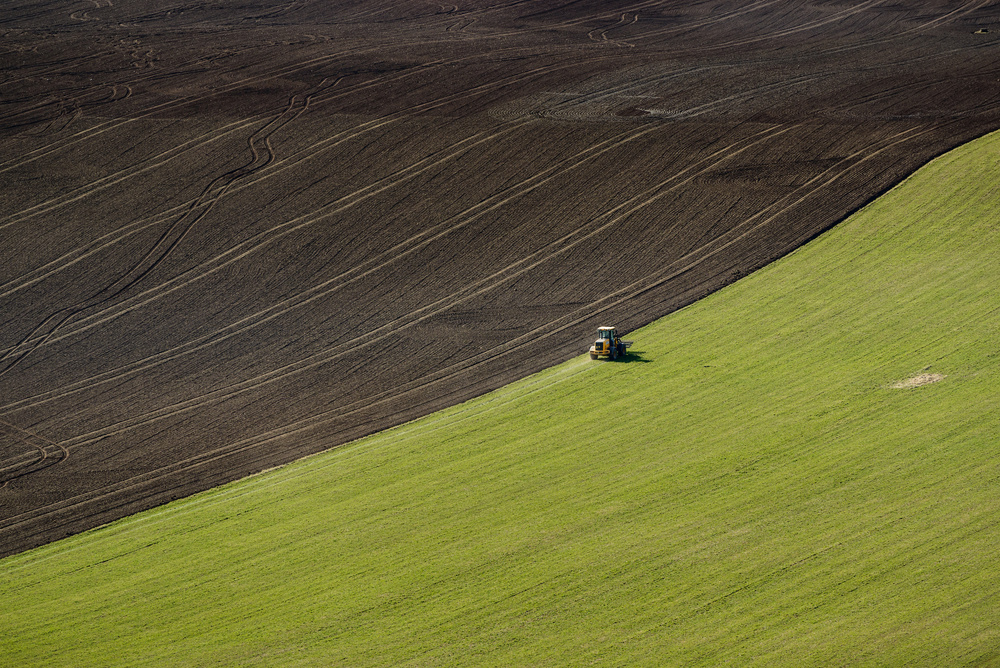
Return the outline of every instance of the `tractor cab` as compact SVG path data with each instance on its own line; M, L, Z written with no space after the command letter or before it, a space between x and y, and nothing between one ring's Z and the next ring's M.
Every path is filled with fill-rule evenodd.
M598 337L589 350L591 359L604 358L614 360L626 354L626 349L631 342L624 342L619 338L616 327L608 326L603 326L598 328Z

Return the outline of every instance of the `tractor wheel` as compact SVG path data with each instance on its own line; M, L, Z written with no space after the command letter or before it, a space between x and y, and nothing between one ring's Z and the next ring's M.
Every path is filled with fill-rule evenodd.
M590 358L591 360L595 360L597 359L597 355L593 353L590 353Z

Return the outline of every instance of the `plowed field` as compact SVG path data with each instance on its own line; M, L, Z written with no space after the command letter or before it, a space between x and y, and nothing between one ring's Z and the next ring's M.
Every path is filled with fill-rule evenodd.
M615 324L627 331L669 313L783 255L835 224L931 158L1000 125L1000 2L561 0L463 2L255 0L194 3L171 0L7 1L0 12L0 555L10 554L426 414L583 352L597 324Z

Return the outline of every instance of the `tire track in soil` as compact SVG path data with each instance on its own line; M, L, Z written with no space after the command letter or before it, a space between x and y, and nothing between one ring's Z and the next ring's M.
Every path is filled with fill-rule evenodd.
M178 356L177 352L178 348L183 348L189 352L193 352L201 349L207 345L216 343L226 339L233 335L240 333L251 327L256 326L274 318L284 314L291 308L298 306L307 304L317 299L327 296L334 291L342 288L355 281L365 277L386 266L388 262L386 262L373 268L358 274L364 267L364 265L328 281L319 286L324 289L311 289L306 293L311 293L308 298L295 304L295 305L286 308L287 303L292 299L286 299L273 306L282 307L279 311L275 312L274 307L268 309L241 320L238 324L243 325L249 320L249 323L233 332L220 339L216 339L217 335L229 328L229 327L205 335L197 340L197 344L190 349L187 344L165 352L168 354L168 359L174 359ZM388 261L393 263L405 255L420 249L433 241L438 239L445 235L453 232L476 219L474 217L466 220L464 223L446 228L445 231L426 239L417 245L412 247L403 254L400 250L402 246L413 243L423 237L437 230L436 228L411 238L387 252L377 257L383 258L391 253L397 255ZM693 116L706 111L710 108L718 104L725 102L732 98L725 98L711 103L707 103L691 109L686 115ZM353 273L356 276L345 283L340 285L336 285L332 288L326 289L329 284L344 280ZM19 402L16 404L11 404L0 409L5 411L16 408L26 407L26 404ZM73 391L79 391L86 389L87 385L75 385ZM78 332L72 332L56 339L58 341ZM243 253L232 261L245 258L248 253ZM102 320L95 323L91 323L86 329L106 321ZM61 395L55 395L50 393L46 396L51 399ZM150 358L146 358L139 361L144 364L148 363ZM257 319L269 311L267 317L262 320ZM227 262L226 264L216 267L213 271L220 269L231 262ZM259 249L261 246L251 247L250 252ZM578 163L570 167L574 169L582 163ZM178 287L183 287L190 283L188 282ZM341 213L343 209L333 212L336 213ZM297 227L289 231L290 232L301 228ZM352 205L359 203L356 201L351 203ZM524 183L530 183L530 179ZM37 405L35 402L29 405ZM509 198L503 201L506 203ZM107 380L102 380L102 382L107 382ZM129 371L125 373L130 373L133 371ZM121 376L112 376L116 378Z
M117 119L104 122L80 132L55 144L35 149L15 158L0 163L0 174L22 166L55 152L89 139L159 113L170 111L210 99L219 95L288 75L313 67L328 64L340 58L361 53L368 49L351 49L314 58L290 65L283 66L268 73L250 77L222 86L203 95L190 95L146 107L127 119ZM438 66L443 61L437 61L416 66L409 74L415 74L424 68Z
M944 15L919 26L903 31L903 35L921 32L930 28L943 24L972 12L993 3L996 0L973 0L964 3L962 7L957 8Z
M787 195L731 228L724 234L689 252L657 272L653 283L641 288L641 292L651 289L688 271L709 258L717 255L762 228L804 201L841 178L860 165L873 159L880 154L903 143L914 140L940 128L936 126L910 128L892 135L885 145L873 150L871 146L857 151L842 159ZM625 299L631 299L640 294L636 292L649 276L621 290L627 293ZM843 163L848 163L839 171L834 172L835 167ZM813 185L832 172L831 176L821 183ZM769 216L766 212L778 208ZM753 221L765 216L759 223ZM619 299L612 306L623 302ZM793 202L786 203L797 195Z
M23 161L12 159L0 164L0 173L16 168L56 151L163 111L204 101L221 94L292 73L283 70L270 77L260 77L239 82L202 96L190 96L148 107L128 119L109 121L74 135L63 144L43 147L27 154L31 155L40 151L51 150ZM43 202L0 219L0 229L30 217L79 200L101 189L116 185L126 179L148 170L134 167L79 187L71 193L59 197L55 203ZM396 83L402 79L424 73L430 69L452 64L448 61L436 61L417 66L406 71L345 87L330 97L334 99L362 91L377 85ZM241 130L267 118L270 114L262 113L233 122L204 134L181 145L185 151L219 139L230 132ZM146 159L142 163L151 163L149 169L157 167L178 156L176 147ZM331 60L353 54L349 50L316 60ZM311 60L299 69L305 69L316 64ZM152 162L166 156L167 160Z
M952 11L944 16L933 19L922 24L884 37L869 39L853 44L822 49L818 54L831 55L845 53L901 41L906 36L920 33L932 27L939 26L993 3L997 0L973 0L962 7ZM975 50L983 47L977 46L968 46L948 51L944 51L923 56L916 60L907 60L895 64L900 65L911 64L920 60L942 58L953 54L957 51ZM894 64L880 64L874 68L891 68Z
M0 420L0 434L4 433L24 443L36 451L36 457L27 463L16 461L12 464L5 464L0 460L0 490L5 489L10 482L37 472L65 461L69 456L69 452L63 445L44 438L35 433L16 426L4 420Z
M129 118L108 121L78 133L55 144L35 149L17 157L0 163L0 174L91 138L156 114L171 111L249 86L297 73L309 68L328 64L338 59L374 52L384 47L380 46L352 48L283 66L262 74L248 77L214 89L205 95L183 97L144 108ZM434 61L418 65L400 76L406 76L422 73L423 69L452 65L462 61L481 57L477 54L446 60ZM397 47L408 47L438 43L443 40L426 39L393 43ZM498 57L510 52L523 50L523 46L493 50L492 57ZM507 34L469 37L474 40L497 39L508 36Z
M355 273L355 277L342 284L336 285L330 289L311 289L305 293L309 295L306 299L291 306L286 305L295 298L287 299L264 311L259 312L236 323L242 326L220 338L215 338L221 333L230 328L231 326L205 335L194 342L192 347L186 344L151 357L158 357L162 354L167 356L163 361L175 359L182 354L187 354L222 341L253 327L286 313L289 309L310 303L331 293L384 267L388 262L357 275L363 266L330 280L318 287L325 288L330 284L345 280L350 274ZM31 403L18 402L0 408L4 412L37 405L42 402L64 396L66 392L55 393L51 392L43 397L30 397ZM104 377L100 382L106 382L121 378L121 373L133 373L141 369L149 368L152 358L145 358L135 364L149 365L120 372L116 370L113 375ZM711 107L729 100L734 96L725 98L693 108L686 113L686 117L703 113ZM419 249L431 241L451 232L459 227L454 227L389 260L392 263L407 254ZM90 383L97 379L89 379L73 386L69 393L78 392L88 388ZM800 77L792 82L781 82L763 87L768 88L779 85L787 85L810 80L815 77ZM399 252L401 244L378 257L384 257L389 254ZM615 224L620 219L616 219L611 223L603 226L594 233L599 233L611 225ZM403 243L408 244L412 242L414 237ZM179 349L185 349L184 353L178 353ZM266 315L261 321L258 317ZM274 307L283 307L276 311Z
M682 26L645 31L638 34L634 39L648 39L652 37L661 37L665 35L689 31L693 29L717 25L722 22L742 16L749 13L762 10L781 1L782 0L758 0L744 7L702 19L685 22ZM636 14L636 23L638 19L638 10L651 6L662 5L662 2L652 2L633 7L627 10Z
M627 19L628 13L624 12L617 23L610 27L602 29L594 29L587 33L587 37L592 41L604 44L613 44L618 46L633 47L636 45L630 43L616 40L609 40L607 34L612 30L637 23L639 19L639 13L634 13L630 22ZM599 39L593 35L598 32Z
M47 75L60 74L64 72L68 63L79 64L105 57L107 53L96 53L80 56L75 56L53 63L49 63L41 65L19 67L17 71L26 70L31 72L17 77L10 77L0 81L0 87L22 82L31 79L36 79ZM37 50L37 45L33 50Z
M779 202L771 205L741 223L742 233L711 250L705 250L717 245L722 238L716 239L688 253L664 268L628 285L605 297L597 299L561 318L547 323L479 356L493 357L499 349L509 349L500 354L506 354L519 348L529 346L541 339L553 336L563 330L595 318L599 314L636 297L688 271L766 225L841 178L854 169L885 151L902 143L914 140L939 128L933 126L925 128L913 128L899 132L889 138L888 143L872 151L870 146L855 152L841 161L850 163L818 185L813 185L834 171L834 167L828 168ZM645 199L588 235L593 236L621 221L666 194L668 190ZM339 417L351 411L353 405L357 411L371 404L367 399L352 405L341 405L326 412ZM730 156L726 156L672 187L670 191L713 169ZM464 360L440 371L447 374L470 360ZM761 221L751 225L753 221L779 205L783 205ZM544 256L539 262L548 262L563 249ZM429 383L421 382L415 388L423 391ZM785 203L803 190L801 194L789 203ZM784 132L792 128L778 130Z
M579 324L592 320L600 314L660 285L685 272L796 206L822 188L832 184L851 170L898 144L912 140L937 128L930 127L904 130L893 135L886 144L860 158L816 187L809 189L795 200L745 231L737 238L703 256L695 258L697 251L692 251L666 268L532 330L487 351L437 370L427 376L353 403L343 404L285 426L214 449L118 483L111 489L105 488L100 495L82 495L49 505L44 509L45 513L69 510L79 505L91 503L146 485L153 485L158 479L197 469L283 438L302 437L309 431L336 422L342 422L345 417L411 395L428 396L427 387L453 379L472 368L536 344L540 340L551 337ZM0 531L11 529L32 520L28 513L11 518L13 522L0 525ZM619 220L648 205L649 201L641 201L631 210L620 215ZM698 170L698 174L710 171L731 155ZM842 162L861 156L872 147L867 147L848 156ZM65 440L68 448L87 444ZM767 132L784 132L792 128L770 128ZM798 190L819 180L819 174ZM447 310L461 302L455 301L442 310ZM95 436L93 443L110 434ZM744 224L761 215L764 211L746 220ZM833 171L832 167L824 171L823 175ZM678 263L685 261L687 265L676 267ZM551 255L540 261L549 261Z
M718 238L690 252L661 270L607 296L591 302L563 318L574 318L569 322L558 326L552 321L477 357L493 358L498 349L510 347L505 354L557 333L569 327L592 319L599 313L633 298L640 292L645 292L691 269L776 219L860 165L874 158L881 153L902 143L913 140L938 128L930 127L904 130L890 137L888 143L872 151L870 146L857 151L839 162L848 164L821 183L813 185L834 170L832 166L782 199L743 221L739 227L743 232L710 251L705 250L723 240ZM680 186L689 183L695 178L716 168L723 162L761 141L793 129L789 128L771 128L763 132L764 136L735 151L732 144L712 155L724 154L722 158L716 160L665 190L660 189L663 185L676 180L680 174L674 176L617 208L608 215L633 204L628 210L614 217L567 246L545 253L538 251L532 256L542 256L533 264L519 268L515 274L506 273L511 269L534 257L525 258L431 305L445 304L434 313L422 314L418 320L403 326L406 327L453 308L461 303L490 290L552 259L576 245L610 228ZM324 413L340 417L353 411L372 406L372 397L354 404L340 405ZM449 374L431 382L453 377L455 369L465 366L470 360L464 360L436 372ZM359 337L341 354L347 354L366 345L378 343L380 339L365 342ZM396 398L395 389L374 396L375 402ZM548 246L547 251L582 232L575 231ZM780 208L756 224L750 223L781 204ZM429 383L422 380L416 381L415 389L424 390ZM806 191L789 203L784 203L800 191ZM608 298L616 299L612 303L601 306ZM687 263L678 268L677 263ZM693 170L693 166L683 171Z
M229 133L242 130L266 118L266 113L236 121L146 159L142 162L148 166L141 168L136 167L120 171L79 187L67 194L0 218L0 230L9 226L78 201L99 191L119 184L127 179L165 164L185 152L202 146L217 140ZM436 101L415 105L386 116L371 120L356 127L320 141L307 149L302 149L288 158L280 160L275 164L283 165L304 154L299 160L307 159L316 153L318 148L325 148L357 137L360 132L380 128L388 120L399 120L415 114L431 110L491 89L490 84L484 84L473 89L459 92ZM414 75L426 73L427 69L418 68L393 76L389 76L345 87L334 94L319 97L313 106L319 106L330 101L366 90L375 86L393 83ZM525 75L539 76L588 62L585 58L560 65L539 67ZM524 81L526 77L512 75L494 83L498 87L515 85ZM441 61L434 67L442 67L455 64L466 58L449 61ZM187 206L189 202L173 207L172 212ZM0 288L6 289L7 283Z
M48 122L51 124L65 114L66 109L81 110L85 108L103 105L123 100L130 96L131 89L127 86L128 91L125 95L118 97L119 85L113 84L103 84L98 86L91 87L77 95L68 97L60 97L39 102L33 106L0 114L0 121L9 121L18 117L34 113L51 106L56 107L56 115ZM40 121L28 120L22 124L36 124ZM102 96L98 99L91 99L98 95Z
M537 27L531 27L487 34L481 33L471 33L471 37L477 39L505 39L560 28L570 28L603 21L608 16L611 20L623 11L637 14L641 10L669 5L668 0L648 0L621 9L611 10ZM699 27L714 25L747 13L759 10L782 0L757 0L748 6L737 10L723 13L685 25L690 26L695 24ZM463 16L475 13L495 13L510 7L530 4L531 0L525 0L502 7L467 11ZM655 34L674 32L689 29L688 28L666 29ZM536 16L538 14L527 14L521 18ZM601 28L596 28L587 33L588 37L591 33Z
M99 103L90 104L86 106L96 106L120 101L131 97L136 87L143 83L155 82L163 77L162 73L154 71L142 76L131 78L124 82L120 81L96 84L85 88L76 98L82 98L97 91L102 91L111 86L115 92L112 98ZM0 82L0 86L41 78L45 75L54 75L65 74L68 67L77 67L86 62L115 55L116 51L73 57L53 65L47 66L41 71ZM41 151L50 148L59 149L61 142L69 141L69 138L60 138L54 142L34 150ZM32 109L9 113L0 118L7 118L26 113ZM126 94L117 98L117 91L119 87L126 89ZM17 160L17 158L11 158L0 166ZM9 171L6 169L0 169L0 171Z
M412 172L378 189L373 189L369 186L337 200L318 211L274 227L261 235L272 235L249 250L223 262L201 275L194 272L210 263L220 261L240 248L249 244L251 240L243 243L201 264L174 278L80 321L80 326L69 334L79 333L136 308L152 299L159 298L210 274L246 256L251 252L316 222L327 216L344 211L343 203L349 200L348 206L353 206L361 201L359 192L366 199L387 189L401 184L404 178L408 181L427 169ZM557 69L575 66L578 62L541 67L494 82L489 83L428 103L414 106L386 117L367 122L356 128L346 137L340 137L337 143L358 137L361 133L381 128L391 123L399 122L413 114L433 109L496 87L502 87L521 82L528 78L545 74ZM116 290L108 297L99 297L114 286L89 299L86 307L71 307L57 313L65 315L54 328L46 330L44 334L39 334L48 322L43 322L17 344L0 353L0 363L15 355L17 360L0 371L0 377L28 353L50 340L61 341L65 336L52 339L53 331L81 312L94 306L105 303L117 296L136 283L131 280L124 288ZM61 269L68 267L71 263L63 263L59 267L16 288L20 289L51 275ZM110 245L106 243L73 259L73 264ZM156 220L148 225L130 228L128 237L160 222ZM16 290L8 288L0 296L8 295ZM19 355L14 351L23 347L28 351ZM112 315L106 316L108 310L113 310ZM113 241L117 242L127 237L124 236ZM196 274L193 278L188 274ZM436 163L427 166L434 167Z
M784 37L823 26L860 13L877 5L883 4L886 0L867 0L857 5L820 19L809 21L799 25L754 37L713 44L695 48L700 51L727 49L734 47L742 47L752 44Z
M120 126L148 116L168 108L190 104L210 98L223 92L230 92L242 87L286 75L294 71L315 65L319 61L328 61L332 59L343 57L347 55L357 55L357 53L365 51L367 49L358 49L353 52L347 51L312 59L307 61L302 65L297 65L287 66L273 74L256 77L252 77L232 84L222 89L216 90L208 94L198 97L188 97L147 108L143 113L128 119L114 123L112 128L93 128L83 131L87 136L75 139L73 143L87 139L93 134L100 134L110 129L116 129ZM698 22L699 25L708 25L740 15L750 11L756 11L776 2L778 0L759 0L749 7ZM64 205L90 195L99 189L91 187L91 183L79 188L80 196L66 201L60 202L59 205ZM232 124L234 131L241 130L260 118L260 116L255 119L247 119ZM8 165L11 161L0 163L0 173L27 163L23 162ZM639 3L631 11L641 8L663 4L660 0L654 0L650 2ZM20 222L9 220L14 216L9 216L0 220L0 229L2 229L12 222ZM122 179L113 179L108 176L109 180L100 187L105 188L119 183ZM592 19L587 18L564 23L559 25L573 25L582 23ZM445 66L456 62L463 59L457 59L456 61L436 63L431 63L426 66ZM422 66L416 68L412 71L401 74L400 77L407 76L418 73ZM121 99L131 96L131 87L126 86L130 92ZM131 173L124 178L128 178L142 172ZM60 150L66 146L58 146L55 150ZM881 1L882 0L869 0L869 3ZM354 90L344 91L345 95L350 92L355 92ZM52 207L46 207L44 211L49 211ZM165 164L159 163L149 168ZM213 137L207 141L220 138L218 137ZM42 156L35 156L32 160L36 159ZM522 3L512 3L516 5ZM118 101L113 99L109 101ZM177 156L173 154L172 158ZM155 159L160 156L154 156Z
M136 285L159 266L185 238L193 227L207 215L232 184L266 166L273 160L274 156L270 143L270 137L296 119L307 110L312 93L293 95L289 101L287 109L251 135L247 141L251 156L247 163L218 177L208 184L184 214L174 222L141 259L113 283L104 287L83 302L57 311L44 320L21 341L0 356L0 363L6 363L0 370L0 378L8 372L33 351L50 339L59 328L76 316L113 299ZM315 88L321 89L326 79Z
M412 236L369 260L307 291L305 298L295 296L278 302L271 307L238 322L239 329L227 334L225 338L241 333L250 327L259 325L286 313L292 308L306 305L371 275L438 240L467 226L481 217L622 145L652 131L656 127L648 127L638 131L632 130L584 150L440 223L436 226ZM238 245L229 251L243 250L240 254L213 268L211 274L232 263L242 259L261 248L264 244L250 245L251 239L244 243L250 246L242 250ZM197 344L195 350L186 350L184 355L201 349L210 343L216 343L212 339L225 330L219 330L205 335L206 342ZM290 233L306 225L318 222L320 217L300 224L284 233ZM354 201L343 207L323 214L330 215L342 212L358 202ZM172 288L177 289L189 285L192 280L205 277L207 273ZM528 123L523 121L512 125L506 132ZM4 413L15 407L10 404L0 408ZM17 410L27 407L24 403L18 403ZM82 386L73 390L80 391L88 387ZM101 381L108 382L116 378L112 377ZM139 363L146 363L151 358L146 358ZM258 318L265 313L266 320ZM272 237L268 242L278 240Z
M470 90L464 91L434 102L407 108L389 116L376 119L318 142L274 163L272 171L266 166L232 190L236 192L255 185L267 178L271 178L308 160L319 156L321 152L358 137L363 133L379 129L392 122L401 121L413 114L428 111L483 92L492 88L488 83ZM149 228L162 224L170 217L192 205L192 200L150 217L137 221L104 236L93 243L73 250L39 268L12 279L0 286L0 299L30 286L76 264L86 258ZM149 158L146 167L109 176L87 185L53 201L40 204L0 220L0 229L10 226L80 200L146 171L162 166L186 152L202 145L198 138ZM524 76L509 77L495 83L496 87L508 86L523 82L527 75L539 76L586 62L577 60L566 64L534 69ZM220 139L226 134L244 129L260 118L256 117L250 120L237 121L225 127L224 132L210 132L204 144ZM346 95L389 81L376 81L354 86L335 97ZM409 72L394 78L392 82L415 73Z
M171 349L137 361L131 365L82 381L71 386L2 406L0 413L39 405L47 401L85 390L95 384L119 380L125 376L203 349L208 346L217 344L285 314L295 308L305 306L342 288L337 282L370 269L370 265L384 260L402 247L418 242L432 230L412 237L356 267L294 296L278 301L267 308L245 317L225 327ZM536 121L528 120L514 122L485 136L481 133L457 142L440 154L435 154L387 177L388 184L377 182L370 184L364 191L356 191L341 199L348 200L343 208L333 213L339 213L372 197L458 157L472 149ZM79 330L52 340L53 343L84 330ZM90 324L88 329L104 322ZM246 252L234 261L246 257ZM227 265L213 268L213 272Z
M241 382L157 411L155 415L151 413L64 441L69 449L85 445L121 432L122 427L129 429L148 423L150 417L161 419L174 416L181 410L186 411L202 407L208 402L220 401L261 386L313 368L373 344L384 342L404 329L414 326L473 298L495 289L599 234L670 192L765 140L785 132L792 128L769 128L748 139L735 142L665 180L653 188L604 214L593 221L519 260L430 304L425 305L375 329L306 358ZM511 197L477 213L477 217L508 202ZM392 258L381 266L397 261L416 249L411 249ZM637 200L644 200L623 214L613 215ZM630 140L652 131L648 129L635 134ZM687 172L693 172L681 181L679 177ZM622 141L604 150L622 146ZM446 230L437 236L448 234L453 230ZM382 266L369 270L366 274L377 270ZM672 184L669 189L663 190L667 184ZM543 184L538 182L532 189Z

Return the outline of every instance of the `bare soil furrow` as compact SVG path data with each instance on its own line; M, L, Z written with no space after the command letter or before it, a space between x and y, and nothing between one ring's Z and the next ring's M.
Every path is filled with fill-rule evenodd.
M5 374L34 350L51 338L58 329L78 315L109 301L133 287L151 272L155 270L184 239L195 224L202 220L233 183L268 165L274 158L269 142L270 136L298 117L308 107L309 93L303 96L293 95L289 101L288 108L250 136L247 141L251 156L247 163L218 177L208 184L184 214L163 233L156 243L138 262L111 284L104 287L86 301L50 315L20 342L0 356L0 377ZM262 159L260 144L266 149Z
M518 76L497 82L480 86L369 122L314 143L307 148L255 170L254 175L245 185L235 185L234 192L257 185L260 180L277 176L286 169L297 167L303 161L315 158L322 152L359 137L366 132L381 128L389 123L401 120L413 113L425 111L475 95L494 86L509 86L523 79ZM33 216L48 213L57 208L77 202L101 189L119 185L123 181L149 170L161 167L190 150L201 148L206 144L221 139L231 132L238 132L261 120L260 116L233 123L223 129L154 156L142 168L132 168L75 190L71 197L63 197L57 202L48 202L0 221L0 228L22 222ZM77 248L45 265L0 286L0 298L38 282L82 260L151 226L162 224L166 216L199 205L195 199L144 220L136 221L83 247ZM533 76L559 68L559 66L535 69L524 76Z
M278 241L283 237L322 221L325 217L341 213L388 189L396 187L430 169L437 167L481 143L500 135L496 133L487 139L476 137L461 141L455 149L447 155L421 161L387 179L377 182L349 195L339 198L329 205L309 215L272 227L250 240L228 249L223 253L170 280L161 283L117 304L113 307L79 320L76 328L58 337L28 335L19 345L4 350L4 358L17 354L17 348L22 345L42 345L48 340L55 342L90 329L130 311L145 306L149 301L161 298L176 290L181 289L251 255ZM509 129L516 127L522 123L511 123Z
M179 357L218 344L298 308L305 307L343 287L346 282L367 276L407 251L412 252L434 240L429 231L406 240L363 264L301 292L269 305L267 309L254 313L228 325L182 345L139 360L125 367L119 368L43 395L31 397L0 407L0 411L5 412L38 405L46 401L91 388L97 384L117 381L126 375L145 371L154 365L175 360ZM514 130L525 122L513 123L487 137L473 136L454 145L454 150L443 156L433 156L436 160L420 166L424 168L435 167L482 143L494 140L502 134ZM454 221L446 221L438 236L456 228ZM396 184L400 183L398 174Z
M515 278L553 260L573 247L603 232L623 219L650 205L673 189L688 183L697 176L740 154L766 138L784 133L787 129L772 128L762 132L748 141L741 141L721 149L702 161L669 178L655 188L603 215L596 222L603 222L600 226L579 229L551 244L547 247L463 288L459 293L452 294L384 326L378 330L366 332L363 336L344 342L336 348L297 362L264 377L258 377L164 409L156 413L142 416L130 424L117 424L95 433L82 435L80 439L67 442L68 447L78 447L151 421L171 417L181 412L198 408L209 402L222 401L240 393L255 390L266 384L309 369L383 341L405 329L419 324L434 316L454 308L489 291L497 289ZM597 307L596 302L588 307Z
M487 290L493 289L511 277L501 278L503 270L465 287L457 293L451 294L365 334L343 342L333 348L264 374L160 410L153 414L142 415L127 425L122 423L114 425L96 434L86 434L67 442L69 448L124 430L135 424L146 424L151 420L174 416L180 412L195 409L207 403L227 399L235 394L257 389L262 385L302 372L382 340L406 328L421 323L433 315L449 309ZM462 215L459 221L447 221L436 234L423 239L408 239L404 248L397 247L381 262L338 277L334 285L327 287L323 296L381 270L386 266L469 223L497 208L582 164L584 160L596 157L650 131L646 129L617 139L605 146L595 147L572 164L555 174L548 174L530 179L512 192L494 201L485 202Z

